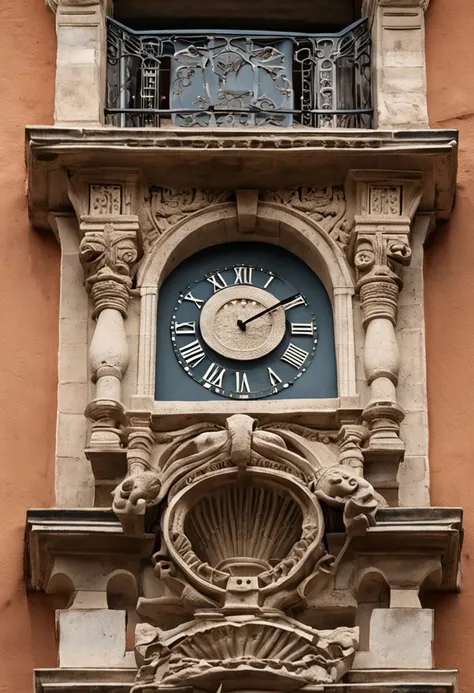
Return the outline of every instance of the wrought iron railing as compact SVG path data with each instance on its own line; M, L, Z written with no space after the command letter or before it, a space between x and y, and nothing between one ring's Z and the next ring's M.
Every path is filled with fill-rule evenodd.
M114 20L108 19L107 117L108 124L123 127L157 127L162 126L187 127L306 126L314 128L370 128L372 122L370 40L367 21L362 19L337 34L306 35L302 34L224 31L134 31Z

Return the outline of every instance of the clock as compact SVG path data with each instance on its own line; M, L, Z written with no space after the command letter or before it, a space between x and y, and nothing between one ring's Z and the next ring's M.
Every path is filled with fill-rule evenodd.
M176 403L212 401L225 407L231 402L245 404L268 408L272 400L328 399L337 397L337 381L332 306L327 291L316 273L302 260L284 248L273 244L249 241L213 245L190 256L169 272L158 293L155 382L155 398L157 402L172 402Z
M307 373L318 346L318 320L308 297L286 278L269 267L246 264L232 264L213 269L179 291L170 321L170 336L175 356L184 373L205 389L225 398L243 400L269 397L289 388Z

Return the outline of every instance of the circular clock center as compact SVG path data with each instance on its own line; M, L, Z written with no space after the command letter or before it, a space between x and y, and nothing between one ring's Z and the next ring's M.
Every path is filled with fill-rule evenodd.
M240 285L221 290L212 296L202 308L200 319L200 328L203 339L209 347L224 357L239 360L251 360L263 357L275 349L281 342L285 334L285 312L281 306L247 324L245 331L238 327L237 320L244 321L278 302L277 298L265 290L251 286Z

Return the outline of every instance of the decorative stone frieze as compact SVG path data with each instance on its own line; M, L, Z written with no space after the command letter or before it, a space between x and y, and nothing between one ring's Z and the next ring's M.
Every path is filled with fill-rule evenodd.
M226 191L185 189L180 190L161 188L151 188L148 199L140 210L140 220L143 233L145 250L151 250L156 243L157 239L173 226L184 219L190 214L229 200L233 197L232 192Z
M399 436L399 428L405 414L397 402L396 392L400 363L400 357L395 327L397 318L398 295L402 284L402 268L410 262L411 255L410 240L410 226L422 195L421 178L415 174L404 179L392 175L383 183L383 175L379 172L353 172L356 209L354 229L349 253L356 271L356 288L360 297L365 332L364 363L367 382L370 388L370 399L362 416L369 426L369 454L393 456L400 459L405 448Z
M320 189L304 186L296 189L272 191L263 191L260 195L262 200L278 203L292 208L303 213L311 219L315 221L345 249L349 238L350 223L346 216L346 203L344 189L335 185Z

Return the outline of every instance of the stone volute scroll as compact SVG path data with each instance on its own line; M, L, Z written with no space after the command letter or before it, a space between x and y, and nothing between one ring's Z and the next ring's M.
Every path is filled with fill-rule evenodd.
M308 684L336 683L349 670L358 645L358 627L346 626L319 630L293 617L291 608L305 603L308 594L319 594L334 576L354 537L363 536L376 521L375 516L380 500L371 485L338 460L337 436L286 423L262 425L248 415L231 415L223 425L208 423L196 424L175 432L155 433L151 457L124 480L114 492L114 508L126 533L138 531L135 523L127 520L154 504L160 508L159 550L154 556L154 575L166 585L170 596L140 597L137 609L144 622L136 627L136 655L139 668L133 693L188 686L211 692L223 684L233 687L247 684L256 690L296 690ZM327 551L324 508L339 515L347 538L335 556ZM182 625L166 630L159 628L160 614L169 609L182 615Z
M399 435L400 424L405 415L397 400L397 389L400 361L400 356L396 333L398 297L403 283L403 267L409 264L411 257L410 236L411 224L422 196L421 178L417 174L403 175L388 174L385 181L382 172L355 172L352 176L356 209L354 228L349 249L349 257L356 271L356 289L360 298L365 332L364 365L367 382L370 388L370 399L363 412L363 420L369 425L369 441L366 456L386 456L398 461L403 457L404 445Z
M120 427L125 421L121 390L121 381L127 369L129 360L129 349L124 324L127 314L133 269L140 255L140 237L137 213L137 180L134 174L123 176L113 182L101 181L97 174L93 183L86 172L79 177L72 177L70 185L70 196L80 223L81 240L79 248L79 256L85 272L86 284L92 303L92 318L97 322L89 349L89 364L92 382L96 385L94 398L87 406L85 413L93 422L89 446L91 450L113 451L123 448Z

